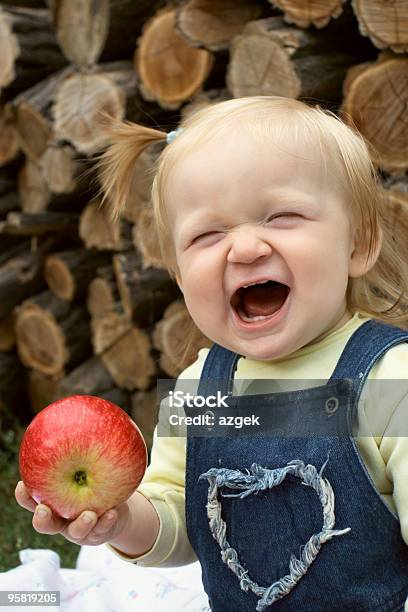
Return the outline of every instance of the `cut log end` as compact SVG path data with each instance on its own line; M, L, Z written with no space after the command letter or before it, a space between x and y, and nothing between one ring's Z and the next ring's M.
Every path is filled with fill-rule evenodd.
M75 175L76 171L76 167L73 150L68 146L49 145L46 149L40 160L43 175L49 188L52 193L57 194L71 193L76 187Z
M80 217L79 235L88 249L93 247L100 250L112 250L117 251L131 247L131 232L132 228L131 224L123 219L118 221L113 221L110 217L105 207L101 206L101 200L97 198L89 203L84 209Z
M354 71L354 77L348 84L346 96L343 103L346 121L349 115L361 133L373 146L374 161L383 169L391 173L404 174L408 166L408 126L404 119L408 101L408 58L396 58L379 61L360 71Z
M18 40L13 31L12 20L10 16L0 8L0 89L4 88L12 82L16 76L15 65L16 60L20 54L20 48Z
M176 10L163 9L145 24L142 35L138 42L138 48L134 58L136 70L140 76L142 82L141 93L149 100L156 100L163 108L174 109L178 108L182 102L188 99L201 88L203 83L209 74L214 62L214 56L207 50L192 48L176 31Z
M46 258L44 269L44 275L48 285L52 292L60 298L66 300L72 300L75 291L75 287L72 276L69 269L67 267L59 258L51 256Z
M228 68L226 80L229 91L233 93L234 97L242 97L256 95L277 95L295 98L299 97L301 90L301 84L287 50L279 42L264 34L248 33L244 31L243 35L236 36L230 46L231 59ZM262 81L258 78L262 74Z
M143 265L147 267L151 266L157 268L164 269L168 268L162 258L157 233L154 226L153 211L151 207L146 207L140 213L136 224L134 224L132 232L133 238L133 243L136 249L141 253L143 260Z
M299 2L299 0L268 0L274 5L280 8L284 13L284 17L287 22L292 23L302 28L307 28L313 25L318 28L322 28L326 26L332 18L338 17L342 12L345 0L309 0L306 2Z
M27 156L33 160L38 160L45 151L48 143L52 136L52 127L44 116L38 111L27 103L23 102L17 106L16 115L16 125L19 135L21 148Z
M9 351L15 346L16 340L15 332L14 327L14 318L12 314L11 314L1 321L0 319L0 352L4 352Z
M0 167L12 161L17 155L20 147L18 138L18 134L13 119L12 114L7 107L0 110Z
M161 351L160 360L160 366L169 376L176 377L187 367L194 362L200 349L211 346L211 342L195 325L185 305L182 301L178 300L168 306L162 320L156 324L153 334L153 342L155 347Z
M32 214L46 211L48 205L51 199L51 193L48 186L41 169L40 165L36 162L27 159L26 162L19 172L18 181L19 192L21 200L21 207L24 212Z
M67 140L72 143L77 150L86 154L92 154L101 149L107 143L103 130L106 116L122 120L125 110L125 97L121 89L108 77L102 74L76 74L66 78L58 90L53 110L55 119L55 130L58 137L62 140Z
M123 336L111 347L102 354L102 360L117 385L122 388L132 391L136 389L148 389L152 379L156 372L156 367L150 352L151 347L147 332L136 328L133 328Z
M51 403L57 399L58 380L63 376L62 372L52 376L47 375L37 370L31 370L29 373L29 377L28 392L31 405L33 412L37 413Z
M406 0L394 0L390 2L384 2L384 0L370 0L370 2L363 0L352 0L352 6L358 20L360 32L364 36L368 36L374 45L381 49L390 48L396 53L404 53L408 51L408 13Z
M67 357L63 339L61 332L56 323L49 315L40 309L32 308L22 308L17 316L16 327L17 344L20 357L25 366L39 370L46 374L55 374L62 370Z
M92 337L92 341L95 355L99 355L111 347L132 329L132 324L126 313L109 310L100 316L93 319L91 323Z
M97 62L107 38L109 22L109 0L100 0L96 2L92 0L81 0L81 2L53 2L53 14L58 40L67 59L80 68L85 68Z
M229 43L234 36L240 33L247 22L255 19L261 14L261 8L249 0L220 0L216 2L212 0L190 0L179 8L176 15L176 28L192 47L203 47L212 51L217 51L228 48Z
M115 301L111 287L107 280L102 278L95 278L90 283L88 288L87 307L89 312L92 317L98 317L109 311L114 307Z

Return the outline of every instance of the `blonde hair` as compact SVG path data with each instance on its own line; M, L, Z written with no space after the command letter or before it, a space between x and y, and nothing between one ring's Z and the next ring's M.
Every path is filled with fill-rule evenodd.
M222 132L231 133L245 128L263 144L276 143L276 139L304 142L305 138L318 143L325 168L331 168L348 196L351 221L358 229L360 247L367 250L367 260L382 244L378 258L373 267L362 277L349 279L346 298L350 313L358 311L389 324L408 329L408 257L397 249L398 243L394 241L392 229L387 221L387 210L378 175L370 158L370 146L352 125L348 125L331 111L311 106L299 100L273 96L256 96L228 100L202 108L182 121L179 126L184 129L172 143L163 149L153 168L154 176L151 195L155 223L162 259L173 279L177 274L177 263L166 210L166 185L173 168L185 156ZM102 188L112 205L112 217L117 218L125 206L130 192L135 161L142 151L151 143L165 141L167 136L166 132L127 122L113 124L110 130L111 145L100 158L100 172ZM282 121L283 117L291 120Z

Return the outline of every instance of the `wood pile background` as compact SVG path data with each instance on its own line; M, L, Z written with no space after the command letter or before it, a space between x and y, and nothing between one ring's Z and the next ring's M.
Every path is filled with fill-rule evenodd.
M135 171L134 192L122 219L113 227L100 203L99 187L94 168L96 157L104 147L100 112L170 131L176 128L180 119L198 108L224 99L252 95L280 95L300 98L348 115L373 146L373 157L384 178L384 202L397 240L408 241L408 3L404 0L212 0L169 1L159 0L4 0L0 4L0 420L10 409L26 424L36 412L55 399L80 392L109 398L127 410L141 427L149 445L157 416L156 378L174 377L195 359L198 349L211 343L193 326L177 286L171 281L161 260L153 230L149 194L152 165L162 147L155 145L140 157ZM183 355L183 345L191 327L195 333L189 350Z

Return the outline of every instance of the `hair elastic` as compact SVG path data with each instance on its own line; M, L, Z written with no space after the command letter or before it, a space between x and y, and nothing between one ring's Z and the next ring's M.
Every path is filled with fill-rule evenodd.
M168 133L166 138L167 144L170 144L183 130L184 129L180 127Z

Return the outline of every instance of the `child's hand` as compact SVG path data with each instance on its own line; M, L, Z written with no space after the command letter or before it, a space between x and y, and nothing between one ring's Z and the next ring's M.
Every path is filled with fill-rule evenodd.
M29 495L23 482L18 481L15 491L15 498L20 506L34 513L32 523L35 530L40 533L52 535L60 533L68 540L79 545L89 545L94 546L102 544L111 540L119 535L128 521L130 513L127 502L107 511L98 518L95 512L88 510L84 511L74 520L70 521L59 516L52 512L50 508L43 504L39 504ZM42 517L40 513L43 509L47 512L46 516ZM86 522L83 517L90 517L92 521Z

